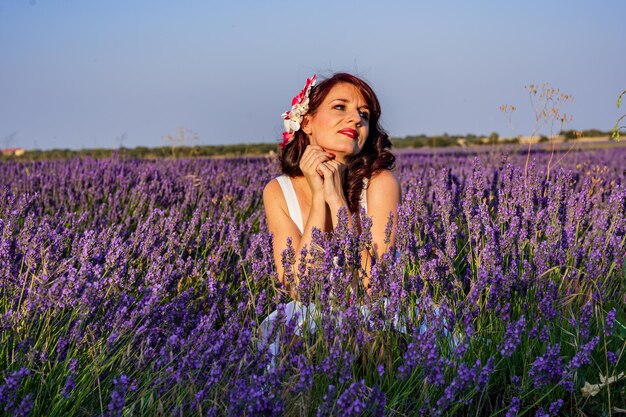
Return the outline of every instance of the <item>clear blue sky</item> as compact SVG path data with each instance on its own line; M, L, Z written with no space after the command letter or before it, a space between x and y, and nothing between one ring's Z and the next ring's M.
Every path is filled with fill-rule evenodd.
M504 136L530 133L533 119L525 84L546 82L574 96L575 102L562 109L575 118L566 128L609 130L621 112L615 106L616 97L626 88L626 2L622 0L593 1L559 0L489 1L319 1L107 0L0 0L0 147L24 147L28 149L157 146L165 145L164 135L175 134L179 126L198 133L200 144L279 142L282 130L280 114L289 108L290 101L311 74L328 75L335 71L352 71L370 81L382 102L384 126L393 137L411 134L467 133L488 134L494 130ZM504 103L519 107L510 124L498 108Z

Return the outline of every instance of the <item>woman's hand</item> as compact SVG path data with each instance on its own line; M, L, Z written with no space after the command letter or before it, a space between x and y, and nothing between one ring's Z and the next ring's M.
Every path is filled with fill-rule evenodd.
M347 205L343 189L343 182L345 181L346 165L334 159L332 159L324 162L319 165L318 170L323 178L323 187L324 199L330 208L332 212L336 212L341 207Z
M323 178L323 172L320 168L321 165L331 160L335 156L316 145L308 145L305 150L300 160L299 166L312 191L313 194L325 194L325 190Z

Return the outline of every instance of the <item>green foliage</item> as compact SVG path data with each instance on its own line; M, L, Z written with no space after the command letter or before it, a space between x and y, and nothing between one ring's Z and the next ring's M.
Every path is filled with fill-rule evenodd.
M103 159L115 156L126 158L155 159L164 158L221 157L256 156L266 155L279 151L277 144L273 143L249 143L251 144L177 146L173 145L157 147L140 146L132 148L107 149L102 148L73 150L75 149L28 150L22 156L0 155L0 162L11 160L33 161L48 160L58 160L82 157L97 159ZM519 138L515 137L509 138L500 137L496 131L488 135L464 134L456 134L428 135L422 134L391 138L392 146L397 149L418 148L457 147L488 145L510 145L519 143ZM575 140L581 137L595 137L610 136L612 132L607 132L596 129L578 131L574 130L561 130L558 134L564 136L566 140ZM619 139L619 130L617 126L624 116L619 119L612 137ZM542 137L540 142L548 142L547 138Z
M277 149L276 144L260 144L210 145L200 146L180 146L176 147L168 146L150 148L142 146L132 148L106 149L101 148L76 150L66 149L38 150L30 150L20 156L0 156L0 161L7 160L23 160L27 161L67 159L77 157L85 157L97 159L109 158L115 155L127 158L139 158L146 159L169 158L212 157L227 157L265 155Z
M573 140L577 139L581 137L607 137L611 135L611 133L597 129L581 130L576 130L570 129L572 130L562 130L558 133L562 136L567 140Z
M499 139L499 136L495 131L489 136L470 134L463 135L457 134L450 135L446 133L439 135L428 136L424 134L414 135L409 135L402 138L391 138L392 145L397 148L417 148L426 147L430 148L475 145L493 144L506 142ZM517 137L513 140L517 141Z

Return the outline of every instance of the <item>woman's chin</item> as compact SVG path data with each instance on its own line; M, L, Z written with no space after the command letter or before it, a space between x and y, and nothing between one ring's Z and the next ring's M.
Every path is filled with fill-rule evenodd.
M358 153L359 150L358 147L350 144L345 144L347 145L337 145L332 148L328 148L327 150L334 153L338 158L340 155L345 158L352 156L353 156Z
M336 150L332 150L331 153L332 151L335 155L335 160L339 161L340 162L345 163L348 158L354 155L353 154L352 152L348 152Z

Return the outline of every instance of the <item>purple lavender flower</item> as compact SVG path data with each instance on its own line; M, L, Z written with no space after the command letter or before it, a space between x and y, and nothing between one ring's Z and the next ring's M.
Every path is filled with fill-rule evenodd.
M528 373L529 377L532 378L535 388L540 388L547 385L557 383L565 376L565 366L560 355L560 347L558 343L547 347L544 355L537 357L531 366L531 368Z
M509 323L509 325L506 330L503 340L500 345L500 353L505 357L510 357L515 351L521 340L521 337L526 326L526 320L524 316L521 316L519 320L516 322Z
M141 379L147 391L167 398L166 411L183 415L203 411L208 414L280 415L291 409L292 398L281 399L288 381L295 390L308 391L314 382L329 380L339 388L322 387L329 407L319 415L341 414L337 397L345 394L345 408L365 402L364 410L382 416L387 399L383 388L365 386L363 396L353 400L345 388L354 384L355 352L361 350L371 334L384 331L398 314L408 333L390 368L375 367L374 379L423 378L437 395L416 394L418 412L424 414L455 401L475 414L475 392L487 389L498 398L525 397L526 386L541 387L558 383L574 397L575 369L586 370L603 333L610 339L617 315L609 310L601 329L594 320L597 305L621 305L626 298L613 284L621 276L624 256L626 177L620 163L626 150L618 149L563 153L547 182L544 167L550 155L536 148L527 178L522 174L525 155L491 156L487 153L409 151L397 159L397 174L404 188L395 241L396 251L376 260L371 272L369 294L362 287L351 293L349 280L364 276L358 253L371 242L371 219L362 218L360 233L343 224L331 235L317 230L308 254L312 260L299 264L301 299L320 303L321 321L318 334L309 336L328 354L313 365L304 351L306 344L293 339L298 327L283 316L273 336L279 335L279 357L270 371L268 349L257 349L256 328L263 318L288 301L276 277L271 240L261 203L262 186L278 173L276 165L263 159L212 160L208 159L178 160L82 159L28 163L12 161L0 163L0 288L5 306L20 306L0 316L0 332L14 353L8 370L35 364L41 371L70 360L69 374L55 379L43 371L18 378L6 372L0 385L3 413L27 413L34 401L24 387L58 385L50 390L73 398L80 387L79 363L94 343L105 344L110 335L110 359L125 357L121 374L140 369L156 377ZM492 355L507 357L537 344L520 345L526 328L510 318L520 313L518 300L531 328L527 336L550 345L542 355L511 371L520 375L528 371L528 383L512 380L502 386L490 386L490 375L501 372ZM476 333L490 314L508 325L500 344L479 333L487 363L478 362ZM125 391L119 377L115 385L103 386L103 396L111 398L112 407L123 410L135 385L127 380ZM578 351L571 357L557 348L560 327L578 329ZM18 333L25 323L54 335L44 349L35 336ZM580 288L596 288L590 302L581 309L576 302L563 306ZM372 305L372 321L366 323L347 300L351 297ZM457 328L464 335L462 343L450 348L441 332ZM168 394L175 383L194 388L174 398ZM551 414L564 412L558 402L543 407ZM520 400L511 400L510 416L521 412ZM608 351L607 360L616 364L620 351ZM439 320L431 312L434 302L442 306ZM303 254L285 253L288 262L294 263ZM429 325L424 333L415 332L426 318ZM389 298L388 306L374 305L382 296ZM417 318L409 304L421 309Z
M607 354L607 359L610 364L613 365L617 364L618 360L618 356L615 352L609 351L607 351L606 356Z
M366 387L364 381L353 382L345 391L343 391L337 400L336 405L338 409L338 414L345 416L359 416L367 409L367 400Z
M19 387L23 379L31 374L30 370L26 368L20 368L19 370L11 373L7 376L4 377L4 383L0 387L0 405L6 410L10 412L21 407L17 395Z
M34 405L34 401L35 397L33 393L27 393L20 402L19 406L13 411L12 416L17 417L24 417L29 416Z
M575 371L583 365L591 363L591 355L596 346L600 340L599 336L596 336L588 342L580 347L578 351L570 361L568 367L571 371Z
M61 395L66 399L70 397L71 396L71 392L75 389L76 385L76 383L73 375L69 375L67 378L65 383L61 391Z
M548 410L550 416L556 416L560 410L564 403L563 399L558 399L550 404Z
M505 417L516 417L520 409L521 403L520 399L517 397L512 397L510 403L509 409L508 409L506 414Z
M113 390L111 393L111 399L107 407L110 416L122 416L122 411L126 403L126 396L128 388L129 383L129 379L126 375L122 375L118 378L113 378Z
M476 379L476 387L479 391L487 388L489 380L490 375L494 372L495 368L495 361L494 357L490 357L487 362L482 368ZM476 366L480 366L480 360L477 360Z
M295 393L306 391L310 389L313 385L314 370L313 366L308 364L307 358L303 355L298 355L295 359L296 363L296 367L299 373L299 379L297 383L291 390L294 394Z
M604 329L604 333L606 337L610 337L612 333L614 324L616 319L616 314L617 312L615 308L613 308L606 314L605 318Z
M384 376L385 372L385 368L383 364L378 364L377 367L377 372L380 378L382 378Z
M578 326L579 331L581 336L583 340L587 339L589 336L589 328L594 306L591 302L587 302L581 310Z
M387 398L385 393L375 386L371 390L369 396L367 408L371 411L373 416L385 417L385 409L387 402Z
M325 417L331 415L333 407L335 400L336 390L336 386L332 384L329 384L327 390L326 394L324 394L322 401L317 410L316 417Z

